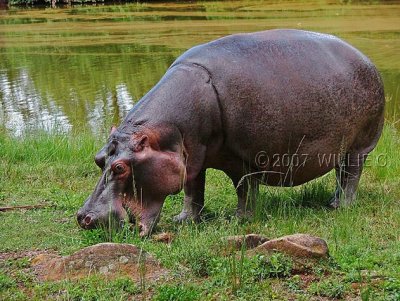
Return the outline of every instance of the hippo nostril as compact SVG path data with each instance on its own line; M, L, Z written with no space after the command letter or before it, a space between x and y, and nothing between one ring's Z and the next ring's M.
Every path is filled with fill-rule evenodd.
M84 222L86 226L90 225L91 221L92 223L92 218L88 215L84 218Z
M77 214L77 220L79 224L80 224L83 219L84 219L85 215L79 212Z

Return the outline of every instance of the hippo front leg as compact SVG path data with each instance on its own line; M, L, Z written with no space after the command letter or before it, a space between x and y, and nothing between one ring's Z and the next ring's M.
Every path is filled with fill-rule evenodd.
M257 179L250 177L244 179L241 183L234 181L238 198L237 216L240 218L249 218L253 217L256 206L256 202L258 194L259 187L259 183Z
M174 221L177 222L183 222L188 220L192 220L198 222L200 218L200 213L204 206L204 201L205 179L205 170L202 170L197 177L185 183L184 188L185 195L183 209L179 215L175 216Z

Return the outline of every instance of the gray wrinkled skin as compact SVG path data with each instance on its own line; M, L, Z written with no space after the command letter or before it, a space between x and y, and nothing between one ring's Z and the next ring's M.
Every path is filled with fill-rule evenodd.
M384 94L382 81L374 65L359 51L334 36L298 30L271 30L262 32L228 36L190 49L175 61L157 85L136 104L119 127L113 131L106 146L96 157L96 163L103 169L104 174L94 192L79 211L78 221L85 228L95 227L111 211L117 220L125 218L126 212L139 220L142 235L148 235L158 220L165 197L184 189L184 208L175 220L198 219L204 203L205 169L210 168L220 169L228 175L237 189L239 215L251 213L259 183L275 186L292 186L302 184L336 169L338 186L332 200L332 207L351 203L354 199L365 159L378 142L383 126ZM330 156L331 160L321 163L321 158ZM115 167L119 161L123 166ZM84 220L90 213L92 218ZM105 174L109 175L105 182Z

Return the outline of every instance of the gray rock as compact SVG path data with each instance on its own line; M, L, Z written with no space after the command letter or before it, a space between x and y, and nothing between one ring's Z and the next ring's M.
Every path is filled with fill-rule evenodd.
M236 250L240 250L242 247L244 243L245 245L245 249L251 249L256 247L270 240L266 237L261 235L255 234L248 234L246 235L242 235L230 236L222 238L222 240L227 242L229 248Z
M154 280L167 275L168 273L154 257L134 245L129 244L101 243L80 250L69 256L60 256L41 254L32 260L32 264L39 278L43 280L77 279L82 278L94 273L98 273L113 278L120 276L127 276L135 280L139 280L144 278L147 280ZM146 273L143 276L143 270L139 266L144 264Z
M129 258L125 256L120 256L119 258L119 262L123 264L126 264L129 260Z
M102 274L107 274L109 270L107 266L104 266L99 268L99 273Z
M278 251L290 256L294 257L311 258L325 258L329 256L329 252L327 244L323 239L306 234L294 234L279 238L268 241L259 246L255 248L252 252L257 253L269 252L274 251Z

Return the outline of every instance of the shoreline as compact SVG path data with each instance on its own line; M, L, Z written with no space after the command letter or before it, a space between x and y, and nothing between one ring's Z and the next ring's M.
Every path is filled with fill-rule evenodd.
M157 0L149 1L137 1L133 0L131 1L127 0L121 1L96 0L68 1L59 1L53 0L49 1L39 0L21 0L23 1L15 0L10 1L4 0L0 0L0 10L6 10L12 8L67 8L76 6L89 5L93 6L106 5L110 5L137 4L142 4L150 2L153 3L162 3L169 2L173 3L178 2L186 2L184 1L161 1Z

